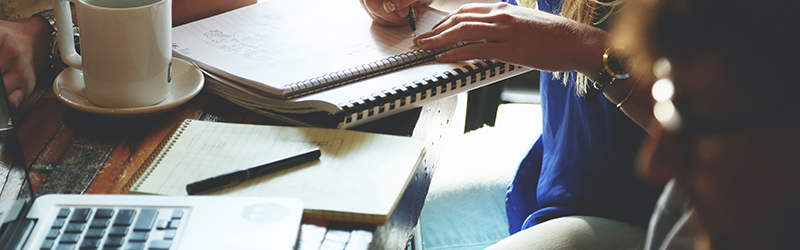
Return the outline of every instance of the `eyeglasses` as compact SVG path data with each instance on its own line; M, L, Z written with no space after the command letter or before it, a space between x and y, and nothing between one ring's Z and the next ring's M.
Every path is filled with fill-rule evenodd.
M654 74L658 79L653 85L651 94L656 101L653 110L654 116L668 134L674 136L684 152L687 160L691 161L694 156L697 138L701 135L721 135L737 133L759 133L773 131L777 128L787 128L794 130L798 125L793 116L783 114L778 110L784 110L784 108L779 109L755 108L747 111L743 111L735 115L716 116L712 119L705 117L701 118L692 116L687 113L681 113L674 101L676 89L672 76L672 65L665 57L656 61L653 66Z
M654 63L653 68L653 72L658 80L653 84L651 93L656 102L653 109L653 113L656 119L662 126L667 133L673 135L677 141L685 160L691 162L694 155L694 138L696 138L694 133L684 133L689 131L684 126L683 117L673 103L673 99L675 92L675 85L670 77L671 73L671 63L665 58L661 58Z
M656 101L653 112L657 120L668 132L676 133L681 126L681 115L679 114L672 101L674 95L675 89L673 82L669 77L671 70L671 63L665 58L661 58L654 63L653 70L655 75L658 79L652 87L652 96Z

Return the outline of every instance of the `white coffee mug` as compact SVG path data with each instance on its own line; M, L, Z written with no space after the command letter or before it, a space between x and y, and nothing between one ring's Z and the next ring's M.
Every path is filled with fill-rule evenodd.
M129 108L155 105L164 100L168 94L171 77L171 52L172 42L171 29L172 23L171 18L172 0L75 0L78 26L80 31L80 55L76 52L73 35L71 9L67 0L54 0L59 43L63 62L71 67L81 70L84 76L85 92L86 98L95 105L108 108Z

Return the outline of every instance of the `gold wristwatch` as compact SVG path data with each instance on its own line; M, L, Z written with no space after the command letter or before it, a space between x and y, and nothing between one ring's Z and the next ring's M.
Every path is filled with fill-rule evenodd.
M633 67L632 58L628 52L622 47L613 47L606 49L603 55L603 69L601 70L599 78L587 86L587 93L585 97L586 101L592 101L599 95L606 86L612 84L615 79L626 79L630 77L630 72Z

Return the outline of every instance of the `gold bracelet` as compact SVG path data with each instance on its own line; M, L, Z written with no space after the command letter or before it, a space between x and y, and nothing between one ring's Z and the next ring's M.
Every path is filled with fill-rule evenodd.
M641 74L636 80L633 85L626 97L617 104L616 105L617 108L620 108L623 104L632 94L641 77Z

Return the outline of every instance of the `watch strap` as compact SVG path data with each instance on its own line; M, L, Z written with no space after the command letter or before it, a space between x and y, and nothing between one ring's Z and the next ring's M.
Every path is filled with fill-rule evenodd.
M49 23L53 30L51 34L51 40L47 43L50 48L49 58L51 63L50 67L53 68L57 65L62 64L59 57L57 57L58 53L57 42L57 28L54 10L52 9L48 9L37 12L31 16L38 16L43 18Z
M616 78L605 70L600 73L600 77L596 81L592 81L591 83L587 85L586 89L586 94L583 98L587 101L592 101L596 99L602 92L605 86L612 84L615 79Z
M54 9L47 9L36 13L31 16L37 16L41 17L47 21L51 26L53 29L52 35L55 36L57 33L56 21L55 16Z
M48 45L50 46L50 51L49 58L51 63L50 68L57 68L60 70L70 67L61 60L60 50L58 46L58 37L57 39L58 31L55 15L54 9L47 9L36 13L31 16L40 16L47 21L51 26L53 30L52 35L51 33L52 38ZM79 32L76 27L73 27L74 36L76 48L77 50L79 46Z

